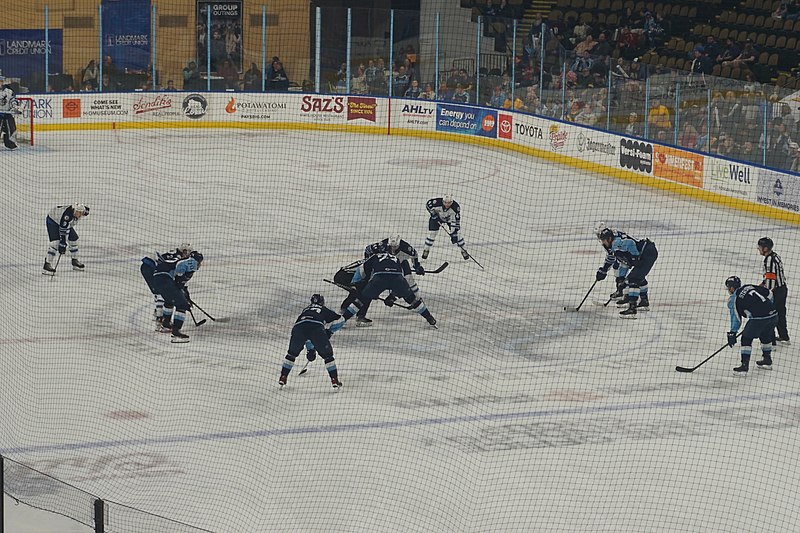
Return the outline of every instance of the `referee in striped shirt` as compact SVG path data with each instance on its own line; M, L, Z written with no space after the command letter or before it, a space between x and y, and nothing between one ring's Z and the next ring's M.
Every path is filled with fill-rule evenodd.
M764 280L762 284L772 292L774 303L778 314L777 333L776 342L782 342L789 343L790 339L787 329L786 314L787 286L782 261L779 255L773 251L774 243L769 237L763 237L757 242L759 252L764 258Z

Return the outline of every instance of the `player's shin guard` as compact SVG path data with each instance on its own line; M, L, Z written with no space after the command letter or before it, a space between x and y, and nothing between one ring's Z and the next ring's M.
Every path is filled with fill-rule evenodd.
M343 319L346 321L353 317L363 306L363 303L358 299L357 299L346 308L342 314Z
M749 368L749 363L751 356L752 346L748 345L742 345L741 350L741 365L733 369L736 373L744 373L748 372Z
M189 342L189 336L181 332L181 330L185 320L185 312L178 310L176 310L173 317L172 330L172 336L171 343L184 343Z
M58 249L59 241L50 241L47 253L46 260L47 263L52 264L56 257L58 253Z
M332 387L337 391L342 385L338 378L338 372L334 358L331 354L330 356L325 356L324 360L326 369L328 372L331 382Z
M163 297L160 295L154 295L154 306L155 304L154 314L157 321L164 315L164 305L165 303Z

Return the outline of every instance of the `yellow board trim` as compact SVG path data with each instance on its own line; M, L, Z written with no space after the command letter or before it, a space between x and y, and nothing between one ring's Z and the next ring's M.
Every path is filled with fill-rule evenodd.
M432 132L404 129L392 129L390 134L387 127L337 124L321 124L290 122L231 122L209 121L156 121L152 122L117 122L58 124L44 124L37 126L37 131L140 129L164 129L207 128L230 129L330 131L378 135L394 135L444 141L450 141L490 148L500 148L547 160L559 164L573 167L583 171L589 171L633 183L734 209L767 218L800 226L800 214L790 212L745 200L734 198L682 184L643 175L622 169L617 169L583 161L569 156L536 148L523 146L498 139L443 132Z

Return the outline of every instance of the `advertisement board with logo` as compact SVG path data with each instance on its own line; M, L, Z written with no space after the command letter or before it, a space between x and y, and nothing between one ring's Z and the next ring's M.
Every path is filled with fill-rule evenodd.
M741 163L706 157L704 172L704 186L706 190L733 197L752 201L756 200L757 192L758 168Z
M430 131L435 129L436 117L436 103L423 100L416 100L392 99L392 105L391 122L394 127L405 128Z
M571 143L573 147L572 153L577 152L578 156L583 159L603 164L607 166L613 166L617 158L617 154L619 147L618 137L602 132L585 129L579 129L572 137Z
M759 169L759 178L757 181L757 202L761 204L789 211L796 213L800 213L800 176L790 175L765 169Z
M148 120L154 118L158 118L159 120L180 118L184 116L182 108L182 97L177 96L177 93L136 93L133 97L131 109L133 116L142 120Z
M151 9L150 0L102 0L102 30L103 56L111 56L113 65L119 70L128 69L146 72L151 60L151 35Z
M698 154L664 146L655 145L653 164L653 175L671 181L699 188L703 188L704 171L704 156Z
M646 174L651 174L653 170L653 145L643 141L638 141L625 138L620 139L619 154L619 166L624 169Z
M225 96L226 100L223 105L224 112L227 117L243 121L288 121L292 119L293 103L296 99L288 96L270 93L262 95L250 95L246 93L233 93Z
M526 115L505 113L500 112L498 118L498 137L519 144L541 148L547 147L547 130L549 126L544 120L536 117Z
M19 78L23 86L31 84L31 76L40 76L44 78L46 48L45 43L45 29L1 29L0 34L0 66L3 75L9 78ZM49 72L55 73L62 72L62 55L63 29L50 29L48 33L49 61ZM41 89L45 88L43 83Z
M225 61L230 61L232 67L240 74L243 70L242 62L243 58L243 11L242 0L213 1L203 0L197 0L196 41L196 52L197 64L201 72L207 69L207 61L210 55L210 70L218 71ZM210 16L210 28L207 28Z
M497 132L497 111L493 110L474 107L439 103L437 107L436 129L439 131L481 136L485 137L496 138Z
M549 142L550 149L553 151L558 152L564 151L568 141L570 132L566 129L565 125L558 123L551 123L548 129L547 137Z

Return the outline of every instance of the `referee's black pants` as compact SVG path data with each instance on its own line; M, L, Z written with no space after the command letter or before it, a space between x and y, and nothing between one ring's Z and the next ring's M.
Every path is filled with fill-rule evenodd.
M777 328L777 338L781 340L789 340L789 336L787 328L786 311L786 304L788 289L785 285L780 287L776 287L773 291L774 304L778 315Z

